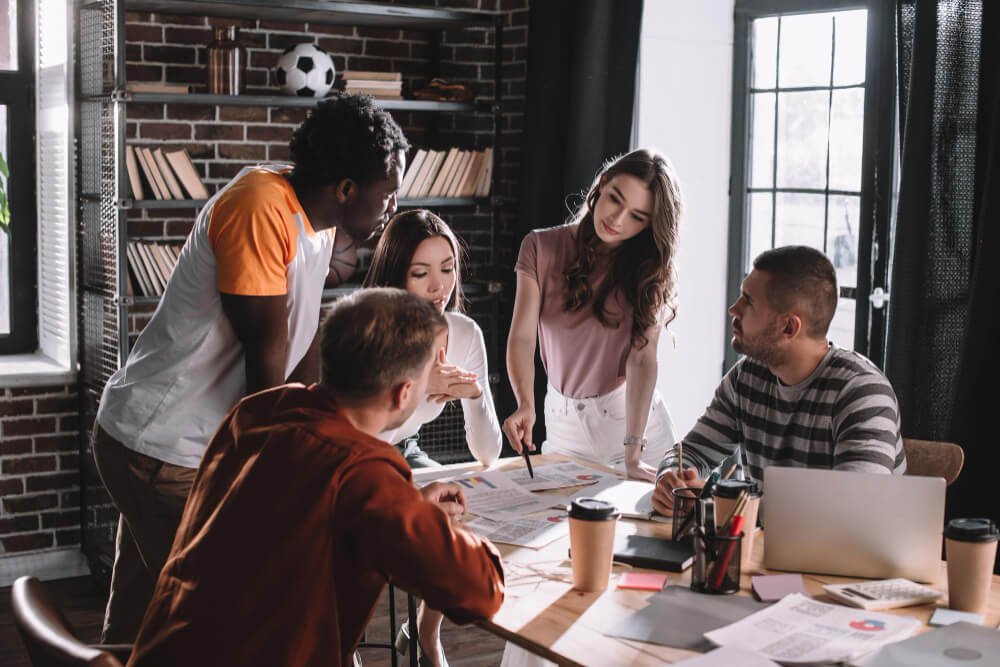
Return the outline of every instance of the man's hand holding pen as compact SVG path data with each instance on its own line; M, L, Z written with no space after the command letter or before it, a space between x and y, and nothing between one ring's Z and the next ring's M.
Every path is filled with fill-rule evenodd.
M659 477L654 488L652 499L653 508L658 513L665 516L673 516L673 489L683 487L700 489L704 487L705 481L698 478L697 470L687 467L683 471L683 478L679 476L675 470L669 470Z

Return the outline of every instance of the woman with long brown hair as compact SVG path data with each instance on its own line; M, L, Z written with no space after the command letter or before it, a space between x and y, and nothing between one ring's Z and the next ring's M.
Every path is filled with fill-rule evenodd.
M522 243L516 266L517 288L507 352L508 372L518 406L502 427L515 450L536 450L531 433L536 420L534 400L534 355L537 340L549 382L545 401L546 453L561 453L623 468L631 478L654 481L655 466L674 442L671 421L663 401L655 389L658 368L657 345L660 333L674 317L674 263L682 198L677 177L666 157L642 148L608 162L595 179L582 206L566 225L529 232Z
M430 467L439 465L419 447L418 432L422 425L438 417L447 400L460 400L463 410L467 445L472 455L486 467L499 457L502 437L489 387L485 345L482 332L476 322L462 313L461 268L462 253L458 238L441 218L428 210L418 209L397 214L388 223L378 243L363 285L367 287L398 287L430 301L445 317L449 328L441 341L428 384L427 394L404 424L392 430L379 434L381 439L395 445L411 467ZM448 665L439 639L442 614L421 604L417 620L420 652L420 664ZM403 622L395 643L398 651L405 652L408 645L408 622Z

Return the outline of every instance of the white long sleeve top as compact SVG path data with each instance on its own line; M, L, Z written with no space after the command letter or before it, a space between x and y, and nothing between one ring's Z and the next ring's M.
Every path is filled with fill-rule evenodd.
M467 444L472 455L482 464L488 465L498 458L502 443L502 434L496 414L489 385L485 345L481 329L472 319L460 313L448 311L444 313L449 329L446 353L449 362L465 370L475 373L482 393L478 399L462 399ZM425 396L404 425L392 430L383 432L378 436L381 440L394 444L416 435L422 425L438 418L445 404L428 401Z

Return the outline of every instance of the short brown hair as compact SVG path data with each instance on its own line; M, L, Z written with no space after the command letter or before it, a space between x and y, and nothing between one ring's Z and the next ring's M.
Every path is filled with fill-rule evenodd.
M807 246L785 246L765 251L757 256L753 263L754 269L769 274L768 289L768 298L775 311L786 312L796 308L801 314L806 324L806 334L813 338L824 337L827 333L836 309L838 297L838 289L835 269L824 253Z
M434 339L447 327L446 321L430 302L397 288L373 288L360 290L336 302L324 322L321 336L321 383L343 401L349 403L362 402L380 395L398 383L415 377L432 356Z

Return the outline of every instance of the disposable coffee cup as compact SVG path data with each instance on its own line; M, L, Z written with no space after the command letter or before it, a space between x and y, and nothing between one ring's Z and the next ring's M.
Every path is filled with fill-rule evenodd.
M585 497L575 500L567 507L570 538L571 560L574 588L584 592L601 592L607 589L611 570L616 525L621 512L612 504L598 499Z
M749 498L743 513L744 517L743 529L744 537L742 544L741 558L741 562L743 569L747 569L753 557L759 509L762 492L762 487L759 481L753 481L749 493Z
M717 526L722 527L730 516L737 503L741 493L745 491L750 492L753 485L751 481L735 480L722 480L716 484L714 488L715 508L715 521Z
M999 533L997 527L990 518L968 518L949 520L944 532L946 550L949 608L956 610L975 612L983 612L988 602Z

